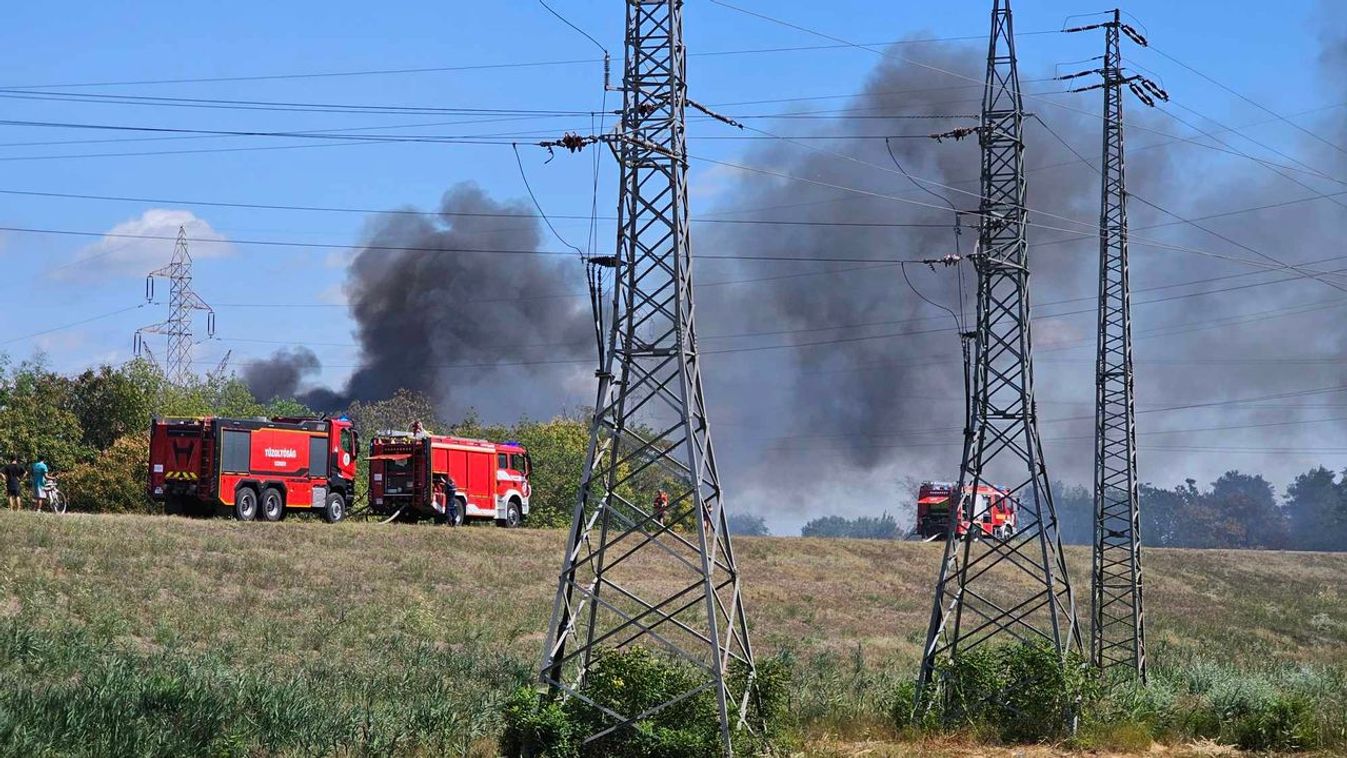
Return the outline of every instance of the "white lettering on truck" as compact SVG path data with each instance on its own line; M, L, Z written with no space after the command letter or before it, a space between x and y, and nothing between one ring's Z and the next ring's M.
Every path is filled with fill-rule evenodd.
M292 448L277 448L269 447L264 449L264 455L271 460L274 466L278 468L285 468L287 465L287 460L297 459L297 450Z

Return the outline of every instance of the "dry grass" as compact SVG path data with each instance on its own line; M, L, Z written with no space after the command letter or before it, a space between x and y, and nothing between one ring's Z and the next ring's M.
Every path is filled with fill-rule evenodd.
M278 675L316 664L338 662L342 671L358 672L386 667L388 646L419 639L448 654L479 655L488 649L506 661L495 675L502 691L512 687L537 659L562 549L563 533L489 528L457 529L290 521L278 525L129 516L0 514L0 624L41 634L78 631L101 649L146 657L222 654L239 666ZM877 695L912 673L922 643L940 547L933 544L776 538L736 541L752 629L760 655L789 650L801 665L797 697L819 736L809 750L820 755L1011 755L957 742L896 744ZM1154 655L1313 663L1341 667L1347 660L1347 555L1271 552L1152 550L1147 553L1148 619ZM1068 555L1078 583L1088 576L1088 551L1073 548ZM668 581L666 570L654 561L645 567L650 583ZM1166 755L1200 754L1174 747ZM1078 603L1089 602L1079 584Z

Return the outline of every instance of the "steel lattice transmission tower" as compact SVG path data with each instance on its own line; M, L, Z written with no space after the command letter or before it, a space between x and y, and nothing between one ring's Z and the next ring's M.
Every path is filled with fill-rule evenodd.
M1102 90L1104 95L1101 208L1099 225L1100 263L1096 381L1096 452L1094 494L1095 519L1092 582L1091 659L1102 669L1128 669L1144 681L1146 673L1141 546L1135 419L1124 152L1123 85L1129 86L1146 105L1154 105L1153 96L1168 100L1165 90L1140 75L1127 76L1122 66L1121 35L1125 34L1142 47L1148 43L1133 27L1122 22L1120 10L1114 10L1110 21L1065 30L1072 33L1100 28L1105 29L1105 50L1101 68L1062 77L1069 78L1099 74L1103 82L1072 91Z
M1046 640L1062 652L1081 649L1072 590L1063 561L1054 504L1042 454L1034 399L1028 285L1023 128L1024 114L1016 61L1010 0L994 0L981 123L978 129L982 152L979 250L973 255L977 277L977 319L969 412L956 502L957 518L952 518L939 574L917 691L922 698L942 662L995 639ZM1017 501L1017 525L1012 534L984 535L975 523L989 505L984 486L999 486ZM957 526L961 520L972 525L961 534Z
M170 281L170 315L165 321L138 329L134 336L135 353L150 352L145 344L144 335L150 333L167 335L167 349L166 360L162 367L166 377L172 383L180 386L187 383L193 375L191 369L191 356L194 343L191 323L192 311L205 311L208 337L215 333L215 312L192 288L192 259L188 249L185 228L180 226L170 264L148 274L146 282L146 301L153 301L155 278L164 278Z
M601 351L597 398L584 469L540 668L540 680L554 696L585 699L581 686L591 664L606 650L638 643L663 651L697 672L697 686L639 714L606 711L611 723L585 739L587 743L707 691L715 694L724 753L728 755L737 732L748 722L754 665L706 411L695 327L687 200L685 114L687 107L681 0L627 0L623 102L620 130L608 139L621 166L617 256L590 260L613 270L612 300L595 305ZM645 501L651 491L666 490L668 505ZM653 566L662 568L660 586L649 587Z

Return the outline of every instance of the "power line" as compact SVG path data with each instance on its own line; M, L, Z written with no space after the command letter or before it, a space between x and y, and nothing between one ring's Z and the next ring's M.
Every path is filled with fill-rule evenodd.
M55 89L120 86L261 81L394 75L530 68L598 63L600 59L571 59L560 60L411 68L352 70L302 73L227 76L165 79L111 80L90 82L54 83L35 85L13 85L2 88L9 90Z
M0 345L18 342L75 327L139 309L145 307L145 303L135 305L117 309L76 321L0 341Z
M549 256L574 256L573 251L561 251L483 248L447 248L366 244L319 243L276 240L225 239L217 240L204 239L195 241L200 244L252 245L315 249L373 250L387 252L423 252L453 254L507 254ZM800 256L709 254L702 253L695 257L706 260L768 261L775 262L887 263L892 264L924 262L920 260L874 258L862 257ZM24 233L141 240L173 240L177 238L162 235L101 232L40 228L0 226L0 231Z
M1343 147L1327 140L1321 135L1296 123L1285 115L1281 114L1189 65L1158 48L1151 46L1152 51L1223 90L1235 96L1272 116L1277 120L1283 122L1304 134L1340 152L1347 152Z

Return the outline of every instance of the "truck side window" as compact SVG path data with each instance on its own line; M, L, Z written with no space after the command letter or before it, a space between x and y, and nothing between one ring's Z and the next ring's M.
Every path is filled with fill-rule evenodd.
M223 433L221 463L222 471L234 473L247 473L250 468L250 457L251 431L225 430Z
M503 453L498 453L498 469L504 469L508 468L507 455Z
M522 473L526 472L527 468L525 457L523 454L511 454L511 469L518 471Z
M329 465L328 440L327 436L314 436L310 438L309 463L309 477L327 478L329 474Z
M351 454L354 458L355 452L354 435L348 427L341 430L341 449L345 452Z

